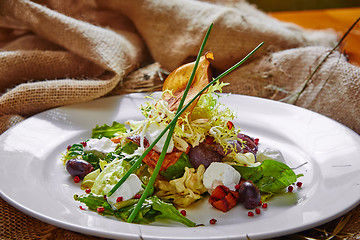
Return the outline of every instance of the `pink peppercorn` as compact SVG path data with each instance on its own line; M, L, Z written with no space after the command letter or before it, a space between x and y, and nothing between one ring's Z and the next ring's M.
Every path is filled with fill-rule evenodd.
M73 180L75 183L79 183L80 181L80 180L79 176L75 176Z
M216 224L217 220L213 218L209 220L209 223L212 224Z
M97 212L101 213L105 211L105 208L103 207L98 207L97 210Z

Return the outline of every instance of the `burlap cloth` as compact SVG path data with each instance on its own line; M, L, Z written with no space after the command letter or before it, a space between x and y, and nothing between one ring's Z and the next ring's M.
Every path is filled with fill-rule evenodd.
M0 0L0 129L1 133L25 118L48 109L64 105L88 101L111 94L121 94L129 92L160 89L162 76L182 64L195 58L204 35L211 22L215 24L205 49L214 52L215 60L212 65L216 74L237 62L258 44L264 40L265 44L246 64L224 79L232 84L226 90L235 93L251 95L279 100L291 96L300 91L309 75L323 58L339 40L339 36L331 30L317 31L305 30L293 24L278 21L243 1L220 1L160 0L156 1L136 0L83 0L47 0L30 1L22 0ZM345 56L336 50L318 70L293 104L307 108L328 116L342 123L360 134L360 68L347 62ZM18 211L0 199L0 239L91 239L91 237L60 229L32 218ZM356 207L351 213L351 218L342 231L354 234L349 239L360 239L360 208ZM332 227L340 220L338 219L328 225Z

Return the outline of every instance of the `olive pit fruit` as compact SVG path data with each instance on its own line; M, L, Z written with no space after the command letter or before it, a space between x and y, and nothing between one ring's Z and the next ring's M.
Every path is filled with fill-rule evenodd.
M260 192L258 188L255 184L250 181L244 181L240 186L238 191L239 193L239 202L241 202L245 208L249 209L253 209L259 206L261 198Z
M93 171L94 168L93 167L90 163L84 160L75 158L74 159L68 160L66 163L66 169L72 177L78 176L81 180L82 179L88 174Z

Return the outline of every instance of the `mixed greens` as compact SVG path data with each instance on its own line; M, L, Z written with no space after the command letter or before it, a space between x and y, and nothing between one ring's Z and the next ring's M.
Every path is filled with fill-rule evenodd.
M288 186L295 182L300 175L296 175L288 165L265 156L258 149L258 140L243 134L232 123L236 114L219 102L221 90L225 83L217 83L201 96L191 113L182 116L176 125L172 138L174 147L166 155L159 175L156 179L153 189L142 205L133 222L138 223L149 223L161 218L179 222L190 227L197 225L180 213L178 208L184 208L210 195L211 200L217 194L216 187L224 183L208 188L204 185L204 176L212 162L208 163L208 159L217 159L213 162L228 165L240 174L241 179L250 181L257 187L263 198L280 193ZM151 133L155 135L162 129L161 123L170 121L174 114L169 114L166 103L162 98L156 99L152 98L140 108L145 118L141 121L127 121L126 125L115 122L110 125L97 126L93 129L91 138L87 141L71 145L62 158L67 166L71 160L86 161L91 167L81 169L92 169L83 176L68 169L72 177L81 176L81 188L87 192L82 195L76 195L74 199L87 205L90 210L97 211L103 215L109 215L127 221L135 207L153 171L160 153L154 149L144 158L142 162L131 174L137 176L141 186L130 197L110 200L107 196L109 192L139 158L154 137ZM233 196L237 189L229 189ZM233 184L241 186L241 180ZM211 158L215 153L219 158ZM260 162L256 158L267 159ZM223 211L222 206L216 207ZM197 148L201 150L199 155ZM214 200L213 206L217 206Z

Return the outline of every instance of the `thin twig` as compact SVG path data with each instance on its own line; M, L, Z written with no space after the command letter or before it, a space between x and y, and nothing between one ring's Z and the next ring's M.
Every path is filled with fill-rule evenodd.
M328 58L341 44L348 35L357 24L360 20L360 16L351 26L345 33L336 45L336 46L332 48L329 52L316 67L310 74L306 80L305 81L302 87L298 92L291 95L279 101L286 102L291 104L295 104L300 97L300 95L304 92L312 78L315 74L320 68L323 64Z

